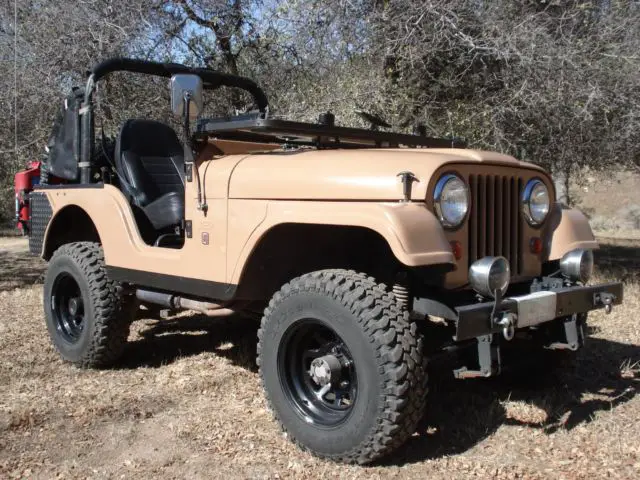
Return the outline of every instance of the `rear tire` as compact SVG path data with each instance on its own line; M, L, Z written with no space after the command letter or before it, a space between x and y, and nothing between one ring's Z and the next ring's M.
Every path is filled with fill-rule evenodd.
M420 337L416 324L409 321L408 313L397 304L395 297L373 279L363 274L341 270L326 270L307 274L293 280L276 293L265 310L258 336L258 365L269 405L276 419L294 443L317 456L347 463L368 463L389 453L401 445L415 430L424 410L427 378ZM322 384L310 374L311 362L326 358L325 366L331 365L328 384Z
M64 360L82 368L95 368L111 366L118 360L123 352L137 305L134 298L124 295L120 284L109 279L106 273L102 248L99 244L91 242L77 242L64 245L54 253L49 264L44 283L44 305L46 324L53 345Z

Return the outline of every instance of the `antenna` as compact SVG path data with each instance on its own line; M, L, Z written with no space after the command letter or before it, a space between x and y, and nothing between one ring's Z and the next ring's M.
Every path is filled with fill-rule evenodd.
M18 17L18 11L17 0L14 0L14 140L15 158L14 160L18 158L18 110L17 112L18 104L18 82L17 59L17 47Z
M455 137L453 124L452 120L452 116L450 111L447 111L447 112L449 123L450 130L451 146L453 149L454 145Z

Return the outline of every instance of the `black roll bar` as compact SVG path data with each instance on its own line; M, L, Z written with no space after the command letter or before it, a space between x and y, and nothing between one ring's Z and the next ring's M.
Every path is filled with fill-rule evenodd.
M110 58L94 66L90 72L85 91L84 102L80 111L81 117L81 131L79 141L81 155L78 163L81 183L89 183L91 170L91 156L93 137L93 114L92 97L96 83L110 73L120 71L125 71L169 78L175 74L193 74L199 76L202 80L204 89L211 90L224 86L241 89L250 93L264 118L268 116L268 100L264 91L250 78L227 74L204 68L196 68L174 63L163 63L125 58Z
M110 73L118 71L126 71L170 78L173 74L193 74L199 76L203 82L203 88L211 90L224 86L242 89L250 93L262 113L266 113L268 108L268 100L264 91L252 80L245 77L223 73L214 70L203 68L189 67L181 64L171 63L163 63L125 58L110 58L94 66L90 73L94 83Z

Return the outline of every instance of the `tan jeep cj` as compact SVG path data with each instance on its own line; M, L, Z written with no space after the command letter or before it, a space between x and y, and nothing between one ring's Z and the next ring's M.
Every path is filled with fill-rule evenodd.
M413 433L422 415L427 391L426 356L466 351L453 373L459 379L497 375L502 368L500 350L520 352L531 346L544 355L572 354L583 345L588 311L601 308L609 311L623 300L621 283L589 285L596 242L584 215L555 201L552 180L542 168L498 153L465 149L456 140L427 138L418 128L416 134L390 133L384 120L360 111L372 129L337 127L333 114L323 113L316 124L270 118L266 94L251 80L206 69L125 59L111 59L94 67L84 88L76 88L66 99L50 140L48 159L15 176L28 187L15 190L18 222L29 235L30 250L49 262L44 285L44 312L51 341L64 360L82 367L105 367L116 363L123 352L130 325L141 305L150 310L194 310L210 316L245 315L260 321L257 360L264 389L274 416L293 441L318 456L346 462L368 463L399 447ZM147 119L126 120L114 141L94 133L94 104L97 82L116 70L170 78L171 109L183 121L183 143L171 126ZM203 92L224 86L245 90L253 97L255 110L226 118L203 118Z

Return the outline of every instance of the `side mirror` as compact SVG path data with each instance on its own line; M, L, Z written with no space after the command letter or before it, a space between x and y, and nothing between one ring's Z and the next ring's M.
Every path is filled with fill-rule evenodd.
M199 76L190 74L176 74L171 77L170 85L171 91L171 105L173 113L177 116L184 116L185 98L189 99L188 111L190 119L194 119L203 111L203 87L202 80Z

